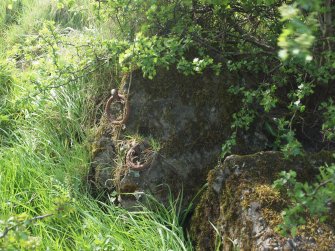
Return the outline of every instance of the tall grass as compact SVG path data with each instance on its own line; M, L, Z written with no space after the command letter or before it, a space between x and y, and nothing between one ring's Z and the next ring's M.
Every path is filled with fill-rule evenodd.
M34 32L41 22L45 20L54 20L58 25L79 29L85 27L92 27L99 28L95 25L96 21L92 9L90 6L91 0L72 1L74 4L69 8L66 4L62 9L58 3L67 1L45 0L0 0L0 33L3 37L0 41L0 53L4 53L6 49L9 49L15 43L23 40L27 34ZM12 6L9 10L8 6Z
M18 70L0 66L0 114L8 114L8 123L0 123L1 135L6 138L6 144L0 143L0 250L192 250L191 245L187 240L179 223L179 212L175 203L171 202L171 206L167 208L154 201L151 202L156 210L143 207L137 212L128 212L112 204L104 204L91 197L86 188L86 178L90 164L89 143L88 133L92 124L93 103L89 102L91 93L98 89L99 83L91 81L100 78L79 79L75 82L58 88L47 94L42 99L38 96L34 99L25 101L25 96L30 87L20 79ZM75 17L64 9L59 12L49 0L17 0L23 4L18 10L16 20L9 22L1 8L0 19L1 33L4 35L0 44L4 52L26 35L34 31L34 23L45 19L54 20L65 26L70 25L80 28L92 21L89 12L85 12ZM29 219L49 214L53 215L35 221L29 221ZM1 234L10 226L13 226L6 236L1 238ZM0 2L1 7L6 6L10 1ZM88 0L80 2L83 9L88 2ZM15 116L10 113L14 108ZM9 122L16 126L7 126Z

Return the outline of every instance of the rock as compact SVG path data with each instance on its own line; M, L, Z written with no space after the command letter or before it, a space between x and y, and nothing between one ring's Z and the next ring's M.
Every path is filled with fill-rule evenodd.
M115 168L115 164L114 160L116 157L115 145L108 135L108 134L104 133L94 144L93 155L89 177L90 186L95 193L100 193L102 190L111 192L115 188L113 180L113 171Z
M183 207L185 208L195 195L204 183L203 176L206 171L204 167L207 163L203 160L211 161L209 160L219 152L194 152L179 155L178 158L170 157L165 157L158 153L154 161L148 169L141 171L136 171L129 169L126 170L124 175L121 180L119 187L119 192L121 193L120 202L125 208L130 209L127 205L136 205L136 203L131 204L129 200L136 200L143 203L145 197L135 198L135 196L123 195L125 193L149 194L154 196L159 201L167 205L169 198L172 195L175 199L179 196L183 196Z
M311 178L317 175L319 166L333 162L332 152L321 152L317 154L310 154L304 157L296 157L286 161L280 152L261 152L256 154L243 156L234 155L227 157L223 163L209 173L208 180L208 187L194 213L191 220L191 235L196 242L197 250L217 250L215 244L222 240L221 250L235 250L234 248L241 250L335 250L334 222L327 224L318 222L311 224L315 227L310 231L307 230L294 238L282 238L274 229L281 220L280 213L287 205L287 199L281 197L280 193L272 188L272 182L277 179L280 171L296 170L298 180L312 182Z
M137 203L131 203L140 200L145 196L132 197L123 193L135 192L137 194L152 194L155 198L164 203L168 201L169 196L177 197L183 194L183 208L189 203L206 181L207 174L211 167L215 165L220 154L222 144L231 134L230 124L232 115L238 108L239 100L234 100L228 91L229 84L233 81L227 76L217 76L210 72L199 75L185 76L179 73L174 69L167 70L159 70L154 80L144 79L140 71L135 71L132 76L131 86L129 80L123 88L123 95L127 92L130 84L130 92L128 98L130 111L128 120L116 141L117 125L112 130L111 145L115 145L115 154L106 153L107 161L103 156L103 151L94 157L91 171L94 183L98 191L111 193L110 189L105 184L107 180L113 180L121 205L129 209ZM133 141L144 140L154 145L151 149L147 149L154 152L156 158L146 170L132 170L125 162L125 155ZM122 159L123 163L116 161ZM160 147L154 147L155 143ZM115 162L119 163L115 168Z

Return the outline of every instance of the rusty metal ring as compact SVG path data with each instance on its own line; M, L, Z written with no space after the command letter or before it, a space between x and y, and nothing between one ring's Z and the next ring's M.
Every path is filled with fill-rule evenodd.
M123 95L119 94L117 89L113 89L112 91L112 95L108 100L105 107L105 112L108 118L111 122L112 124L119 125L124 124L127 122L129 115L129 104L127 98ZM111 104L115 101L122 101L124 104L124 108L122 118L121 120L114 120L110 111L110 108Z
M129 168L137 171L141 171L146 169L149 168L153 160L153 155L152 155L143 163L139 163L137 164L132 161L132 157L136 154L141 154L140 147L141 144L146 144L145 142L141 142L130 148L126 156L126 164Z

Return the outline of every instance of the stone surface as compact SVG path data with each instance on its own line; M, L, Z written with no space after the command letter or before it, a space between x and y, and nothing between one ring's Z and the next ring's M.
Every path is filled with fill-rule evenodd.
M198 250L214 250L218 239L222 241L221 250L235 250L234 248L241 250L335 250L335 239L334 230L335 222L327 222L330 224L312 223L313 227L309 230L310 226L306 226L306 232L293 238L283 238L274 229L281 219L280 213L287 205L287 200L280 197L280 193L270 186L277 177L280 171L292 169L296 171L299 180L309 181L318 174L317 167L333 161L332 154L328 152L322 152L302 157L298 157L288 160L284 159L282 154L278 152L261 152L256 154L243 156L234 155L227 157L223 163L210 172L208 179L208 189L204 194L192 218L191 225L191 232Z
M210 171L216 164L221 151L222 144L231 134L231 115L239 109L240 101L229 94L228 87L232 82L232 78L227 76L216 76L208 72L201 75L184 76L173 70L160 70L154 80L144 79L137 70L123 87L123 94L130 90L128 97L130 112L128 121L123 127L112 125L103 117L93 148L92 162L89 178L92 189L96 195L104 194L106 198L115 201L127 209L132 210L139 202L144 203L147 194L153 195L158 201L167 204L170 197L183 196L182 210L186 208L205 183L209 171L208 186L192 218L191 233L199 250L215 250L215 243L222 239L222 250L233 250L238 247L242 250L306 250L315 249L325 233L331 233L329 238L335 237L326 226L320 225L316 232L318 236L298 236L292 239L279 237L273 227L278 221L278 215L285 204L270 187L280 171L293 169L297 171L299 179L309 181L316 175L318 166L330 161L330 153L322 153L294 159L289 161L284 159L280 152L263 152L252 155L240 156L234 155L229 157L214 170ZM262 132L262 121L257 121L249 132L238 136L238 146L235 151L241 153L252 153L266 149L271 142ZM143 140L150 143L148 151L154 156L151 164L145 170L133 170L126 163L126 155L130 148Z
M93 157L91 175L98 191L106 191L110 193L111 186L105 181L113 180L113 186L119 194L118 200L125 208L130 208L148 192L160 201L166 202L170 195L176 196L183 194L183 206L187 205L206 182L207 173L216 163L221 150L222 143L229 137L231 132L230 123L232 115L237 109L238 100L233 100L227 89L231 80L225 76L215 76L212 72L207 72L201 75L187 76L180 74L175 70L170 70L159 70L154 80L145 79L139 71L135 71L132 76L123 87L123 93L127 93L128 87L130 91L128 97L130 108L129 118L123 129L118 133L119 127L108 128L113 132L109 138L111 145L115 145L115 154L110 154L107 148L103 149ZM133 141L145 140L159 146L154 149L155 159L147 170L140 171L131 170L125 163L124 157ZM132 196L124 194L134 192L140 196ZM109 160L100 160L106 155ZM102 140L97 136L97 141ZM107 128L112 125L103 126Z
M115 168L115 163L114 159L116 158L116 153L115 146L113 142L110 138L108 134L105 133L97 139L93 146L93 159L91 163L91 170L89 174L89 184L92 189L93 193L100 193L103 191L112 192L115 188L113 180L113 171Z

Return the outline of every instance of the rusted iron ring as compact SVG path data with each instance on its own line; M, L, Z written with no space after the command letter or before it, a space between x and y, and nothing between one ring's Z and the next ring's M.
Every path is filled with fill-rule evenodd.
M129 114L129 104L125 96L120 94L119 94L117 89L112 89L111 93L112 95L108 100L105 107L105 112L109 120L110 120L112 124L119 125L124 124L127 122ZM120 102L124 104L124 108L123 112L122 119L119 120L113 119L110 109L110 107L113 102Z
M126 164L129 168L137 171L141 171L146 169L149 168L153 160L154 155L152 151L148 148L150 147L148 143L144 141L132 146L127 153L126 158ZM146 156L144 162L140 162L140 156L142 155ZM134 162L136 161L137 163Z

